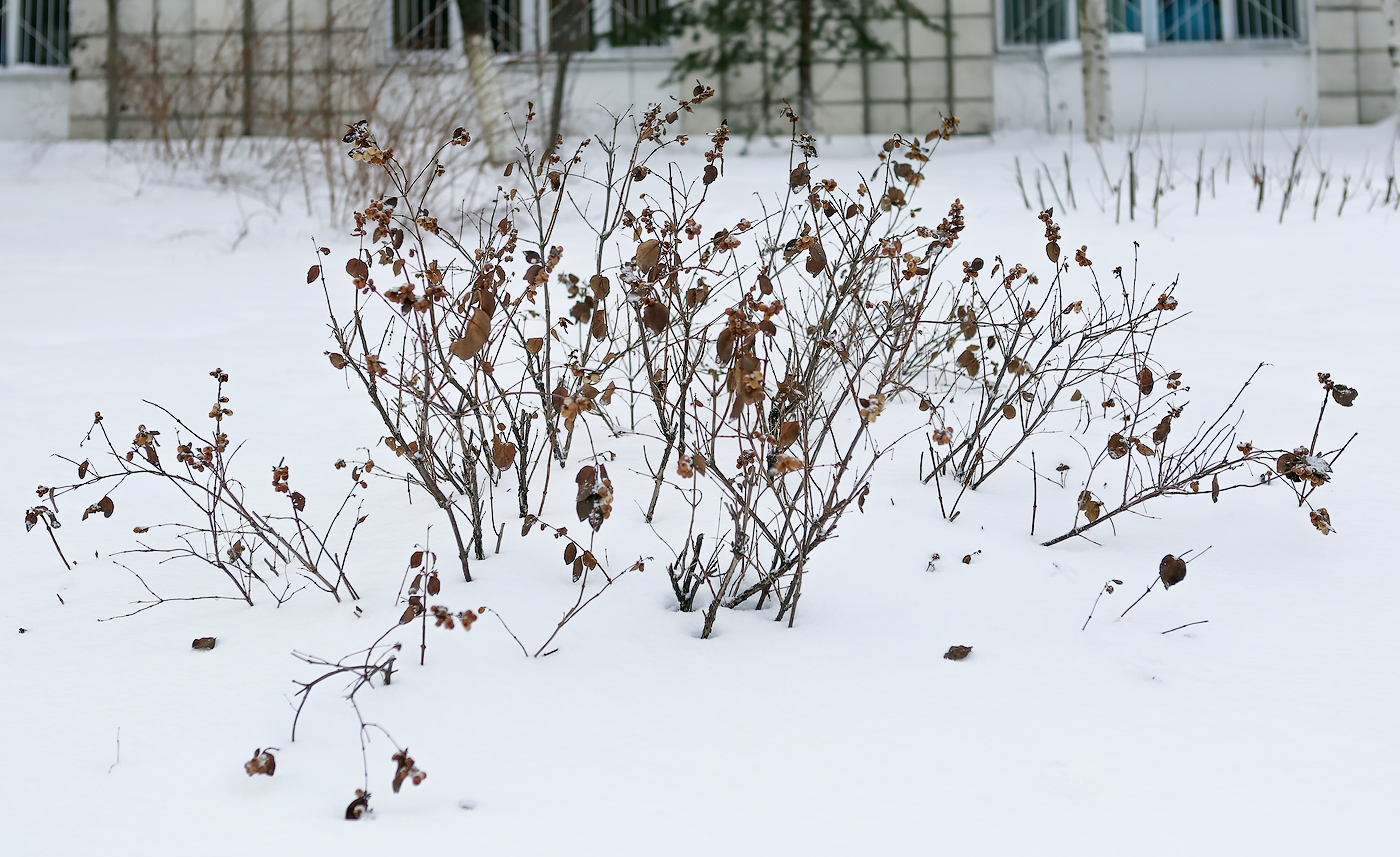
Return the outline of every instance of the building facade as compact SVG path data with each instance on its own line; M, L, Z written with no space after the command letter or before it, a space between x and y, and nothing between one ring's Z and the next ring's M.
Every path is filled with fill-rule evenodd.
M488 33L508 105L518 111L529 100L541 111L555 96L561 58L565 58L566 130L597 131L629 105L668 100L681 86L668 78L680 47L640 25L666 0L0 0L0 139L96 138L332 134L352 120L372 115L412 122L419 116L461 114L472 102L459 2L485 2ZM1111 88L1115 128L1177 130L1295 124L1302 113L1324 124L1370 123L1396 112L1396 99L1381 0L1109 0ZM873 25L889 51L879 56L815 57L815 129L822 134L926 132L948 114L959 116L963 133L1022 128L1061 132L1082 126L1081 72L1075 0L913 0L925 19L896 18ZM755 62L713 81L719 96L691 120L697 129L725 120L740 133L784 132L776 111L785 98L795 101L795 81Z

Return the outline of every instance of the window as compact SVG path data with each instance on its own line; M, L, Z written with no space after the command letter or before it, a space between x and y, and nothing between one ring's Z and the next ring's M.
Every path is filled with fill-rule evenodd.
M596 50L601 35L614 47L665 45L660 16L667 7L667 0L384 0L389 11L392 45L396 51L441 51L451 49L453 34L460 30L486 33L496 54L509 55L540 51L577 53Z
M1238 39L1300 39L1301 33L1298 23L1297 8L1293 0L1236 0L1236 20Z
M1298 0L1107 0L1110 33L1141 33L1149 44L1236 41L1300 41L1303 37ZM1002 45L1009 48L1030 47L1077 37L1077 12L1074 0L1002 0Z
M1142 33L1142 27L1141 0L1108 0L1108 15L1110 32L1117 33Z
M44 66L67 66L70 31L69 0L0 0L0 65L20 63Z
M549 23L549 47L551 51L560 53L593 50L594 44L592 0L550 0Z
M406 51L447 50L450 46L449 18L450 5L449 0L393 0L393 43L396 50Z
M609 40L611 45L618 47L631 46L660 46L667 42L659 27L662 23L660 16L665 8L664 0L611 0L612 12L612 24Z
M1068 38L1066 7L1066 0L1005 0L1004 31L1004 42L1009 45L1032 45L1060 41Z
M498 53L519 53L522 49L522 19L520 5L520 0L488 0L486 5L487 31L491 39L494 50Z
M1160 18L1158 40L1164 42L1184 42L1215 41L1221 39L1220 0L1159 0Z

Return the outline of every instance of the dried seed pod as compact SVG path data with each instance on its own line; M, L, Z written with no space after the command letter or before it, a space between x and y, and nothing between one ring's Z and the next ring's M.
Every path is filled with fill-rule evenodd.
M1332 527L1329 514L1326 508L1319 508L1318 510L1310 512L1310 518L1312 525L1325 535L1330 534Z
M216 637L203 637L192 640L192 649L201 650L212 650L216 644Z
M1057 264L1060 256L1060 248L1057 242L1047 242L1046 249L1047 256L1051 262Z

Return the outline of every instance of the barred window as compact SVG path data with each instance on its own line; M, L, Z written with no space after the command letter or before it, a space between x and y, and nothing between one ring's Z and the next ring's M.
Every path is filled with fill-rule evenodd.
M450 46L449 14L450 10L449 0L393 0L393 44L398 51L447 50Z
M1241 39L1297 39L1301 36L1295 0L1236 0L1236 17L1237 37Z
M19 63L47 66L66 66L69 60L70 22L70 0L0 0L0 65ZM11 16L15 14L16 8L18 13L12 23Z
M521 7L521 0L490 0L486 3L487 31L496 53L519 53L523 48L522 33L523 29Z
M550 50L556 52L571 52L592 50L594 45L593 12L591 0L550 0L549 25L549 42Z
M1149 43L1184 43L1234 40L1302 40L1303 32L1299 0L1108 0L1109 30L1113 33L1142 33ZM1002 44L1008 47L1033 46L1074 38L1077 9L1074 0L1002 0Z
M1143 32L1142 11L1142 0L1107 0L1110 33L1139 33Z
M612 0L612 21L609 41L614 46L651 46L664 45L666 41L661 29L661 15L666 8L664 0Z
M1213 41L1222 39L1219 0L1159 0L1160 10L1159 40L1163 42L1184 42Z
M1059 41L1068 38L1066 0L1005 0L1004 31L1004 42L1009 45L1033 45Z

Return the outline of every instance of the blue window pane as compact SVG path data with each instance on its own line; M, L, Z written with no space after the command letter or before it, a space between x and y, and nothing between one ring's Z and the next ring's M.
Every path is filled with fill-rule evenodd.
M1108 0L1108 11L1110 32L1119 33L1142 33L1141 0Z
M1160 7L1160 40L1166 42L1181 42L1212 41L1221 39L1220 11L1219 0L1162 0Z

